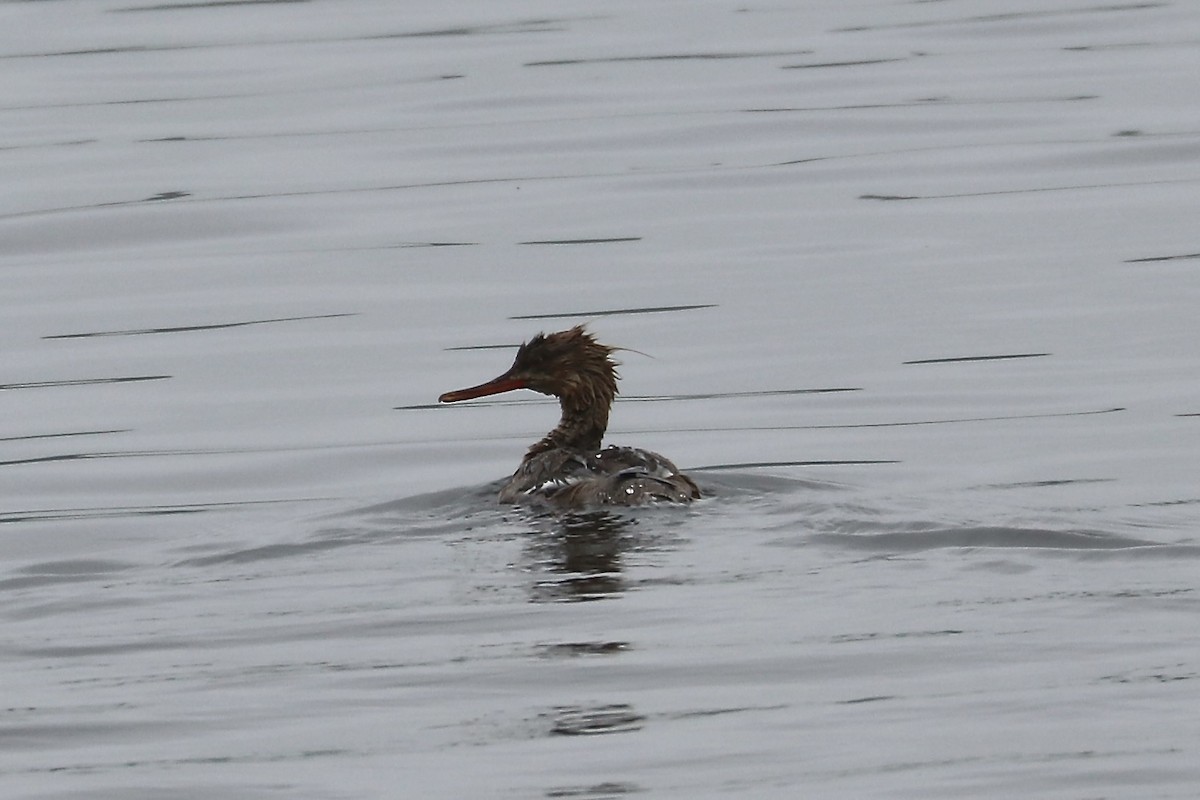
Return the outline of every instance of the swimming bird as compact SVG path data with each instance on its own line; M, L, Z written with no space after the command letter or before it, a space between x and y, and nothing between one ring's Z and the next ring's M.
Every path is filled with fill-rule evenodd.
M560 399L561 417L558 425L530 448L499 494L500 503L546 505L572 510L602 505L641 505L662 501L686 504L702 496L695 482L662 455L643 449L613 446L601 448L619 378L611 353L618 349L601 344L582 325L561 332L537 335L521 345L511 367L503 374L480 385L441 394L439 403L453 403L525 388Z

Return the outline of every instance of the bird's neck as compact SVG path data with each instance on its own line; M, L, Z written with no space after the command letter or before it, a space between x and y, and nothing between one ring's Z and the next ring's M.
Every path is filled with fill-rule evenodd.
M598 451L607 427L611 398L600 398L598 402L582 402L570 396L560 397L561 417L558 425L531 448L524 458L528 459L548 450L561 449L576 451Z

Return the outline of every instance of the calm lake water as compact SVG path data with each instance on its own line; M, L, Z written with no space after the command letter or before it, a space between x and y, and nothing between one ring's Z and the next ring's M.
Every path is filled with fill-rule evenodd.
M1000 2L389 3L382 0L191 2L49 0L0 9L0 662L0 795L16 799L501 797L1194 798L1200 785L1200 324L1200 103L1200 5L1185 3ZM556 404L532 393L437 408L437 395L502 373L522 339L581 323L626 352L608 440L660 450L695 476L708 496L694 506L547 518L495 504L496 483L557 417Z

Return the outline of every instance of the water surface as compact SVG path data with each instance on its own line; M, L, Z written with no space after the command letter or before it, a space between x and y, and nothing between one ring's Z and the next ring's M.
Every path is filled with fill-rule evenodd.
M253 2L54 2L0 5L0 166L9 190L0 197L0 511L4 710L0 723L0 780L7 798L720 797L1193 797L1197 783L1198 560L1197 238L1200 126L1194 103L1200 12L1187 3L790 3L776 4ZM499 374L522 339L582 322L626 351L609 440L657 449L694 473L708 497L691 508L546 517L494 505L496 483L556 418L554 402L529 394L438 408L439 393Z

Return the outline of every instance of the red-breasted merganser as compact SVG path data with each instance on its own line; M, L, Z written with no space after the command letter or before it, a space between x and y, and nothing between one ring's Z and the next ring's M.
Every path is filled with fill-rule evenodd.
M474 387L448 392L439 397L439 403L453 403L525 388L559 398L562 416L557 426L531 448L499 494L501 503L547 504L563 508L579 508L598 505L639 505L660 501L687 503L702 496L696 484L663 455L640 449L612 446L600 449L612 403L617 393L617 365L610 356L617 349L601 344L580 325L563 332L539 334L520 346L510 370L490 381Z

